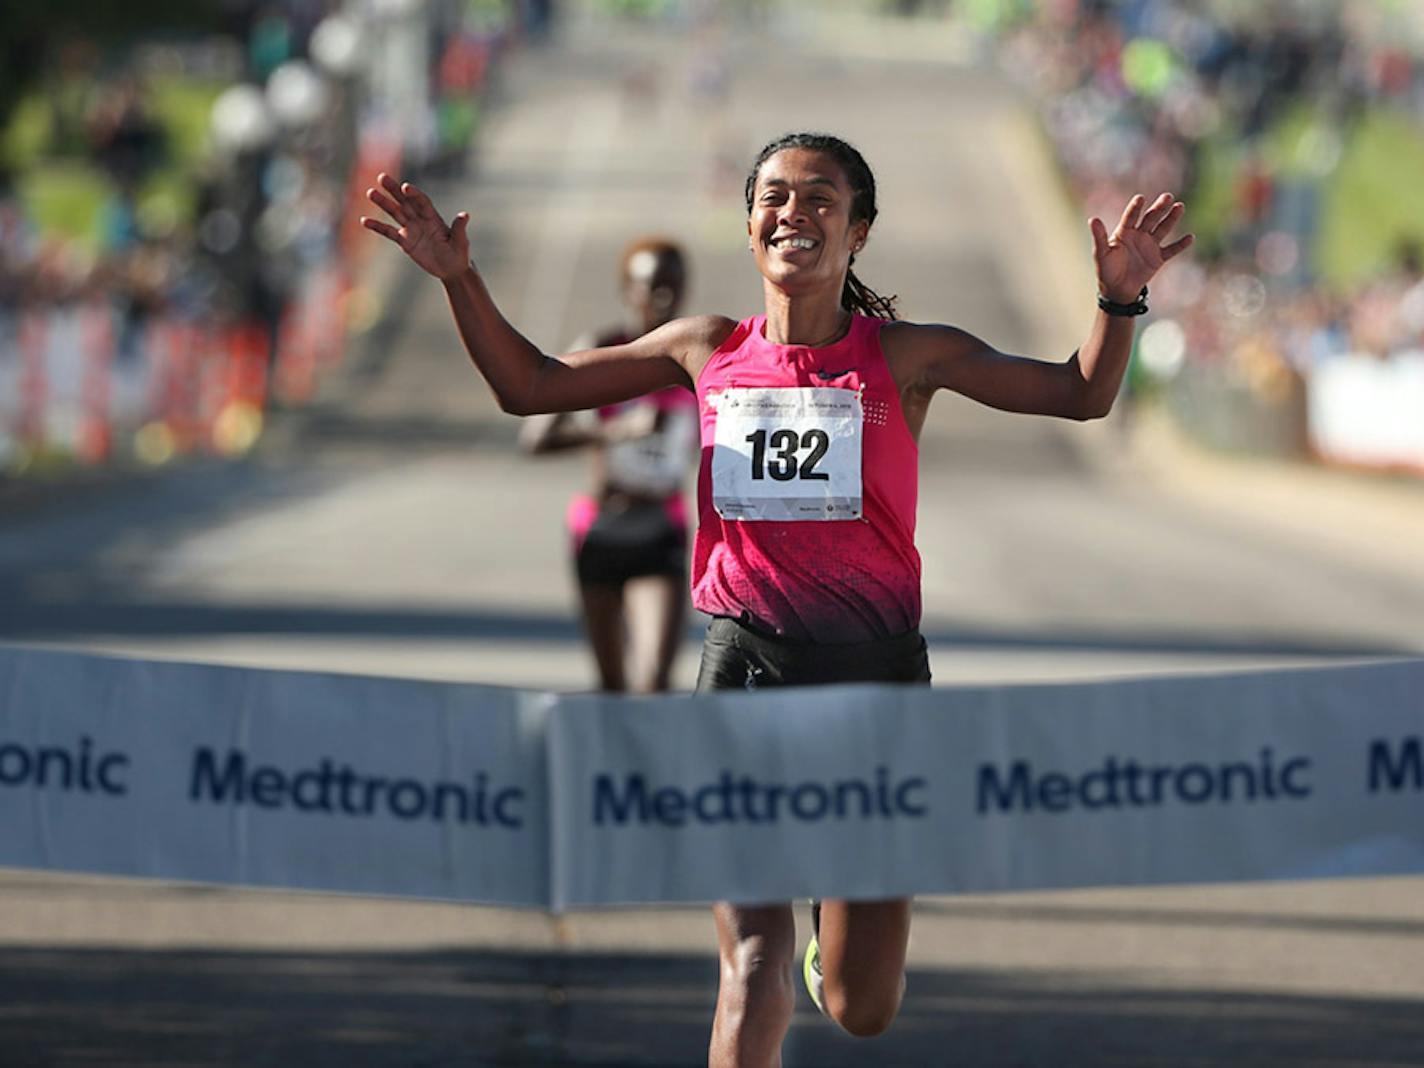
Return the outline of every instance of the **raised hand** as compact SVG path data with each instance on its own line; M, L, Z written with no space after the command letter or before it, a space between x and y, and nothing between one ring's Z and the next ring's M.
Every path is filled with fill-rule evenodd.
M1184 214L1185 205L1168 193L1162 193L1146 208L1143 195L1134 195L1128 203L1116 228L1110 235L1100 217L1092 217L1089 222L1094 244L1094 256L1100 292L1109 300L1120 303L1131 303L1137 299L1142 289L1165 263L1192 245L1195 236L1188 234L1169 244L1164 243Z
M469 216L463 212L457 213L448 227L426 194L410 183L401 183L383 172L377 178L378 186L367 190L367 197L394 221L395 226L366 216L361 217L361 225L393 241L420 267L441 280L448 280L462 273L469 265L469 244L466 232Z

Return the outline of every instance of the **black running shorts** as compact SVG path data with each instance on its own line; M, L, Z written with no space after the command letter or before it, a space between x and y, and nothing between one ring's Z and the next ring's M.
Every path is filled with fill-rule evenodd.
M632 579L648 576L667 576L684 580L687 569L687 535L685 526L668 515L665 505L660 502L637 502L624 507L604 507L584 537L574 559L579 582L586 585L622 585Z
M884 639L848 644L819 644L784 640L753 629L734 619L716 616L711 622L704 642L696 692L861 682L930 685L931 677L926 644L918 629Z

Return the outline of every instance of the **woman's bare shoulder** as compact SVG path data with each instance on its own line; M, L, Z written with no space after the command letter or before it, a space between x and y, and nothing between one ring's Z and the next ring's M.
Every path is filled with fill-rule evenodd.
M683 337L699 349L705 349L705 354L709 355L722 345L731 335L739 325L738 321L722 315L701 315L677 320L683 327Z
M726 316L714 315L703 315L676 319L646 336L652 344L672 354L683 367L689 378L695 381L703 365L732 335L740 324Z

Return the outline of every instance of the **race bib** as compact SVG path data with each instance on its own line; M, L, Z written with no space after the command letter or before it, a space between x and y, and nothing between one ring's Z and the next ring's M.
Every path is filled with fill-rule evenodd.
M825 521L859 519L862 513L862 406L859 392L829 387L796 387L788 388L730 388L716 396L717 413L712 466L713 504L719 515L726 520Z

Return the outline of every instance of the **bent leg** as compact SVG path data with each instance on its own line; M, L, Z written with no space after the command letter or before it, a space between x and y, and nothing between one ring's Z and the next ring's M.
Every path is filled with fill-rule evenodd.
M880 901L825 900L821 904L818 944L823 981L823 1002L826 1013L850 1034L865 1037L881 1034L890 1027L900 1007L910 924L911 902L908 898Z
M790 904L744 907L723 903L714 906L720 957L720 984L708 1061L710 1068L779 1068L781 1044L790 1025L794 1008L793 964L795 952L795 924Z

